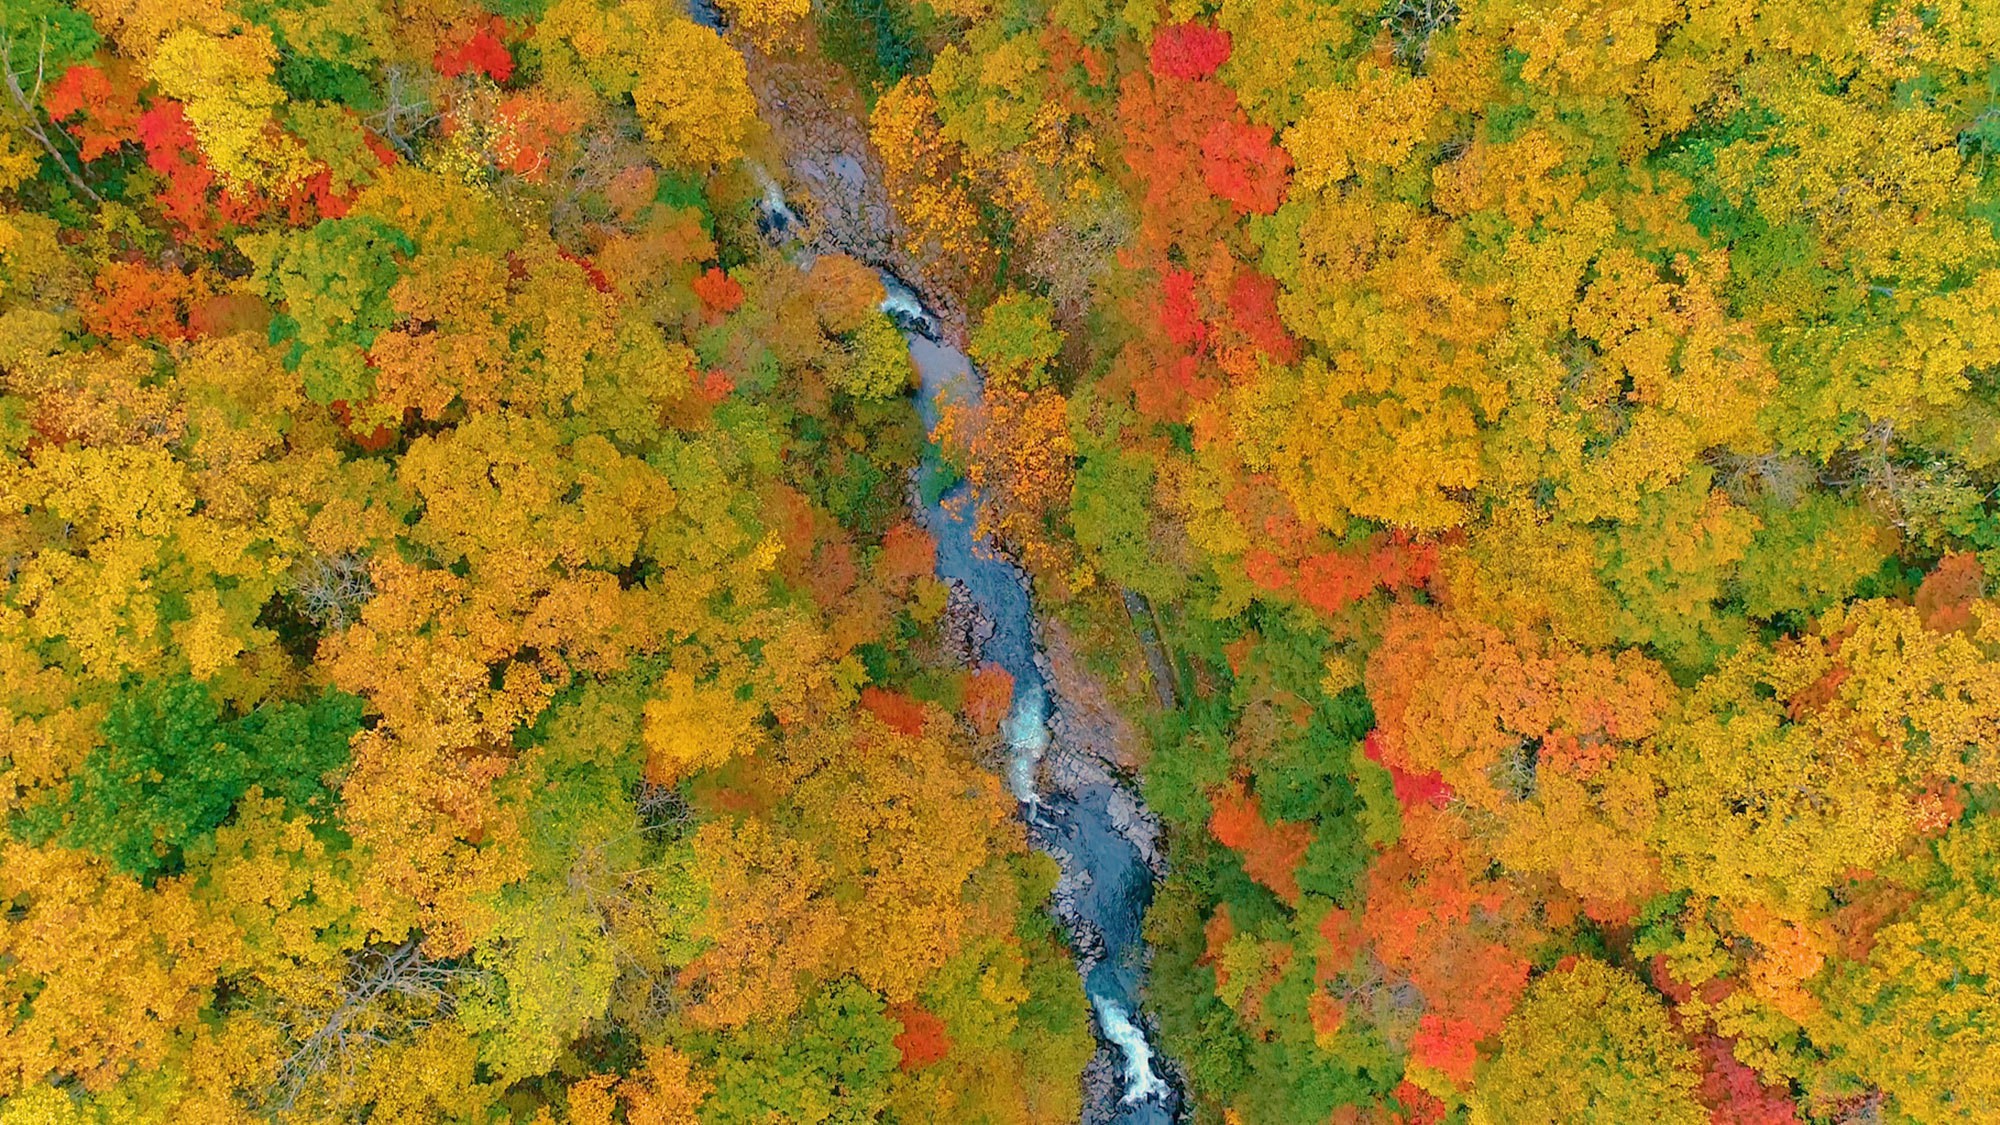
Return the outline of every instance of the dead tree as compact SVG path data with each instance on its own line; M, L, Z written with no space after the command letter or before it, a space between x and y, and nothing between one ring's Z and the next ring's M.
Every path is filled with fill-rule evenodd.
M68 134L47 117L41 103L48 79L49 24L45 17L38 24L39 33L32 52L34 60L31 79L26 70L16 68L16 50L25 46L10 31L0 30L0 71L4 71L4 82L8 95L21 116L20 127L43 148L73 186L94 203L103 203L101 197L81 176L81 154ZM59 136L75 156L76 166L72 166L71 159L55 141Z

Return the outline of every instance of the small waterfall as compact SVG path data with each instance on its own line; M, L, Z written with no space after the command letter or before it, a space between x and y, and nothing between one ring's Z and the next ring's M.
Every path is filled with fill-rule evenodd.
M1041 801L1035 785L1038 766L1049 743L1046 696L1039 685L1030 685L1018 694L1005 727L1006 738L1011 751L1007 774L1009 788L1018 801L1030 807L1030 820Z
M802 228L802 223L785 198L782 188L761 164L749 160L746 164L761 184L762 195L758 208L760 225L764 234L775 242L781 242Z
M1127 1105L1169 1095L1170 1089L1152 1068L1152 1050L1143 1033L1116 1002L1094 994L1091 998L1104 1036L1120 1049L1124 1056L1124 1093L1120 1103Z
M900 280L884 271L881 276L887 295L879 308L907 331L915 331L934 339L937 334L937 327L915 292Z

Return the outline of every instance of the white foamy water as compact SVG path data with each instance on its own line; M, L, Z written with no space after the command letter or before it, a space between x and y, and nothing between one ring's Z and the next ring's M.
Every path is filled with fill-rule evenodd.
M746 165L762 186L763 192L760 207L767 224L774 233L782 233L800 228L802 224L784 196L782 188L762 165L754 161L747 161Z
M932 323L918 296L908 287L885 272L881 275L887 295L878 308L902 324L912 325L925 332L934 331Z
M1046 699L1040 688L1031 686L1020 693L1006 723L1005 732L1011 752L1007 773L1010 790L1018 801L1034 806L1040 803L1035 786L1037 768L1049 742L1046 720Z
M1170 1089L1152 1068L1152 1051L1143 1034L1116 1002L1093 994L1092 999L1104 1036L1121 1050L1124 1056L1124 1094L1120 1102L1127 1105L1168 1094Z

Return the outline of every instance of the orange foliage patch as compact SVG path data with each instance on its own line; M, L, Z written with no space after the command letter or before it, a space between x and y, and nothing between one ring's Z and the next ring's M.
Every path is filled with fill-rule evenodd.
M1797 721L1831 703L1836 697L1842 684L1851 676L1851 669L1843 664L1837 664L1813 682L1800 690L1788 700L1787 709L1790 718Z
M820 540L813 551L811 565L804 568L803 581L816 602L825 607L832 609L854 588L859 578L859 572L850 543L843 538Z
M1337 907L1328 911L1316 930L1322 942L1316 958L1316 980L1322 983L1332 979L1351 964L1365 942L1356 914Z
M359 448L367 452L378 452L394 445L399 434L399 429L377 424L370 432L363 434L354 430L350 405L345 400L332 402L329 408L337 421Z
M733 379L726 372L718 370L705 370L700 373L697 386L702 397L711 404L718 403L733 393L734 387Z
M893 583L906 583L935 571L935 541L931 534L911 520L904 520L888 529L883 538L876 566L878 574L886 581Z
M921 735L924 723L924 712L921 704L905 694L871 686L862 689L859 696L861 705L888 727L913 737Z
M900 1068L906 1071L920 1070L945 1058L951 1050L952 1041L942 1020L922 1006L912 1003L893 1005L888 1013L902 1025L903 1031L892 1040L901 1055Z
M510 129L511 147L504 156L503 165L508 171L521 175L530 182L541 182L545 175L551 150L581 127L588 114L587 105L573 98L534 93L507 97L498 104L500 121Z
M1322 1036L1332 1035L1338 1032L1343 1024L1346 1012L1345 1003L1323 992L1316 992L1309 998L1308 1013L1315 1034Z
M1297 903L1301 894L1295 873L1313 837L1309 825L1294 823L1268 823L1262 817L1256 797L1247 793L1240 783L1233 783L1212 796L1213 812L1209 822L1210 831L1218 841L1240 853L1246 873L1290 903Z
M1469 1084L1478 1056L1477 1045L1478 1029L1466 1020L1444 1018L1434 1013L1423 1016L1411 1041L1410 1050L1412 1061L1439 1070L1460 1084Z
M1437 1097L1407 1081L1401 1081L1391 1095L1404 1112L1395 1119L1403 1125L1437 1125L1444 1120L1447 1108Z
M980 734L989 736L995 733L1006 716L1011 705L1013 694L1013 681L1011 675L994 663L986 663L969 675L963 704L966 717Z
M113 262L98 273L93 284L93 295L82 302L80 310L86 328L94 334L112 339L188 340L195 334L188 324L192 306L210 296L206 284L177 270L136 263Z
M1204 953L1197 963L1218 965L1224 948L1236 933L1228 904L1222 902L1204 925ZM1219 984L1226 979L1222 970L1218 967L1217 972Z
M1975 554L1960 552L1945 556L1922 583L1914 599L1915 607L1927 627L1940 632L1948 632L1965 628L1972 623L1971 604L1983 596L1986 578L1982 565Z
M245 331L261 333L267 329L271 318L271 308L262 298L254 294L223 293L191 303L188 313L188 330L196 336L213 336Z

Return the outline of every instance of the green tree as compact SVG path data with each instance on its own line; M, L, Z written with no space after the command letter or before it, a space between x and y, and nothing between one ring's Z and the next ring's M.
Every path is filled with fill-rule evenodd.
M71 158L81 158L61 128L46 120L41 102L48 89L72 64L88 60L100 41L88 16L60 0L11 0L0 14L0 188L9 188L33 175L36 161L25 145L17 149L14 134L18 129L48 156L79 192L95 200L98 196L71 165Z
M277 703L231 719L200 682L185 679L143 682L114 701L102 725L103 744L90 752L63 796L54 797L28 812L30 834L99 853L128 873L149 878L180 868L183 849L211 834L253 785L299 809L324 812L331 797L324 779L346 762L350 737L360 728L361 701L332 690L304 704Z
M283 307L284 314L272 322L273 342L290 343L285 366L301 374L307 395L315 402L359 401L369 396L374 384L363 353L396 317L389 293L416 246L402 231L369 217L322 220L311 229L252 244L266 253L262 271L269 299Z
M1744 608L1751 616L1767 619L1787 614L1810 617L1853 595L1862 581L1877 571L1896 546L1896 536L1873 512L1829 493L1813 491L1791 505L1768 504L1759 509L1762 526L1745 550L1738 574Z
M788 1023L756 1023L716 1044L715 1090L702 1109L704 1125L761 1125L773 1121L810 1125L861 1125L877 1120L888 1103L890 1080L900 1056L893 1042L900 1027L887 1016L883 998L851 980L834 983L810 998L800 1016Z
M971 336L969 354L990 376L1001 377L1031 390L1048 381L1048 366L1062 348L1062 338L1053 325L1053 309L1048 299L1010 290L989 307Z

